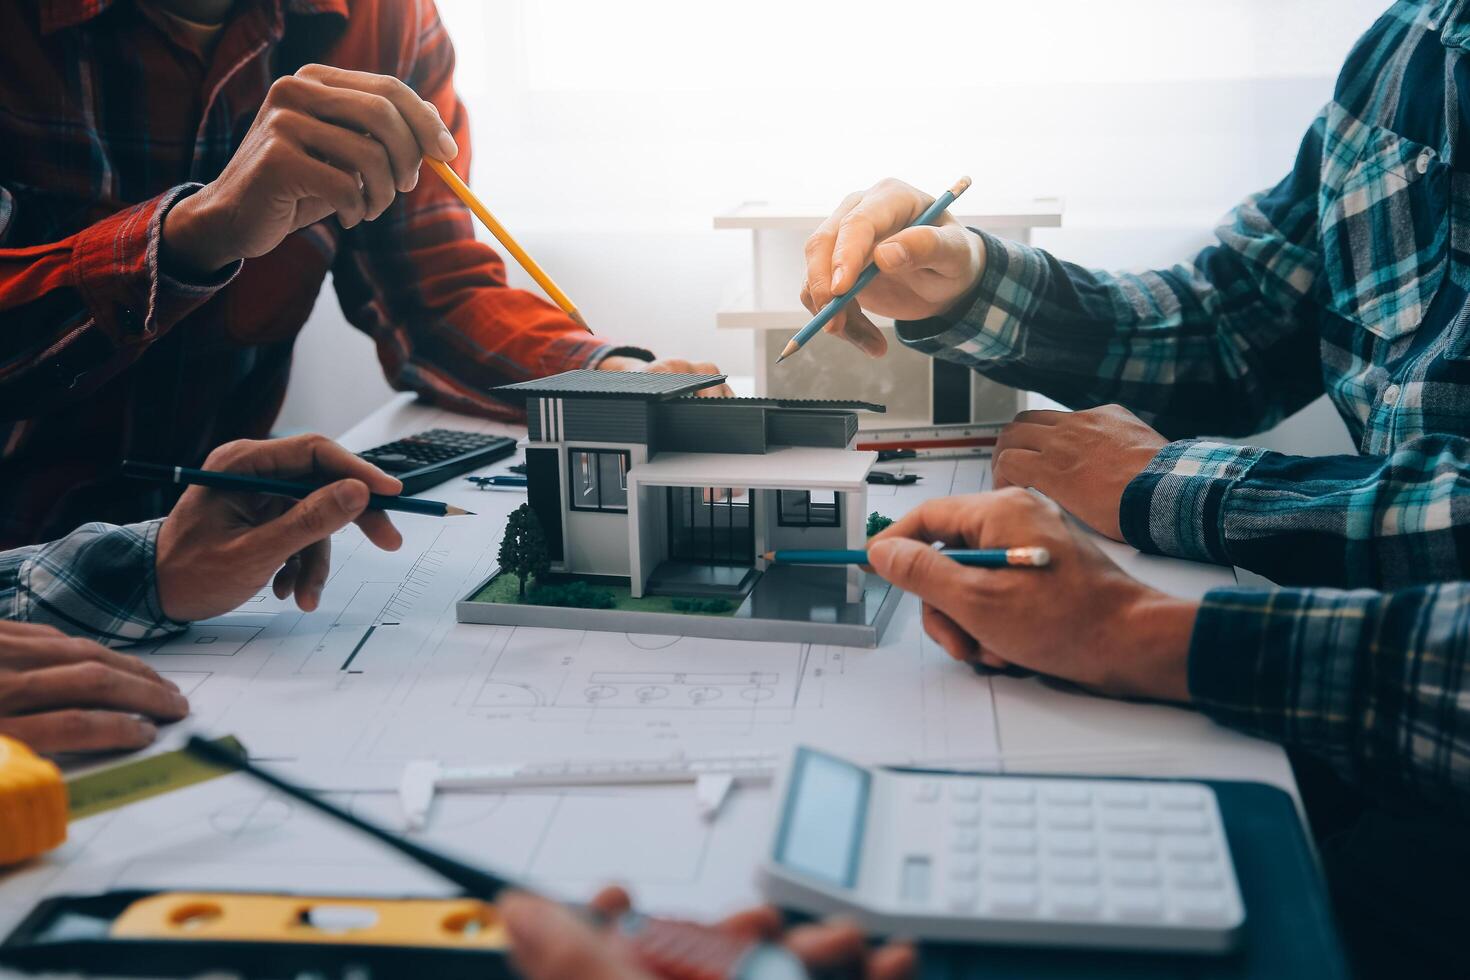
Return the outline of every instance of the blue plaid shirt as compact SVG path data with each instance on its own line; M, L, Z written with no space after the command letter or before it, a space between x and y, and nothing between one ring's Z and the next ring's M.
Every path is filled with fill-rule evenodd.
M0 618L51 625L65 633L84 636L112 647L175 633L185 625L169 619L162 610L157 593L154 552L161 519L122 527L96 523L86 525L58 541L0 552Z
M1040 250L983 234L989 259L982 280L950 316L898 325L900 339L924 353L964 363L1003 383L1039 391L1075 408L1119 402L1174 439L1124 492L1119 521L1127 539L1141 550L1247 567L1283 584L1403 590L1392 594L1317 591L1225 592L1208 596L1191 655L1192 692L1207 709L1242 728L1335 753L1344 764L1400 782L1470 790L1470 691L1466 687L1469 586L1415 587L1470 578L1470 118L1470 0L1396 3L1350 53L1331 100L1306 133L1291 172L1275 187L1246 199L1217 228L1217 241L1188 264L1136 274L1111 274L1067 264ZM1360 456L1303 458L1186 436L1244 436L1272 425L1326 392L1359 445Z

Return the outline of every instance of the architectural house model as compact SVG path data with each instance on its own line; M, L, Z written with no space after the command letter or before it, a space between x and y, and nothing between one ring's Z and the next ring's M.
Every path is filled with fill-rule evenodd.
M861 549L866 543L867 476L877 454L852 450L860 412L883 412L883 406L855 401L816 401L764 398L698 398L697 392L723 382L724 376L582 370L496 389L503 396L526 398L528 503L544 534L549 582L584 582L617 600L614 609L538 605L489 580L458 606L462 621L654 633L874 645L898 595L887 584L854 567L768 566L761 554L781 548Z

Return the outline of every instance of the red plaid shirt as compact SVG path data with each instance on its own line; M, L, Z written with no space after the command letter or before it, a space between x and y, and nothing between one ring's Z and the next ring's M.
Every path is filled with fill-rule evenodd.
M467 175L470 156L466 112L452 88L453 49L431 0L239 0L207 63L130 0L5 0L0 12L0 354L0 548L59 537L88 519L125 523L161 513L172 502L161 491L118 479L116 464L126 457L190 464L230 438L267 436L285 394L293 344L329 271L346 317L375 340L385 374L394 386L462 410L505 416L512 411L484 394L491 386L589 365L613 351L536 295L507 287L503 263L489 247L474 240L471 215L431 173L376 221L345 232L331 218L292 235L267 256L242 263L211 283L182 282L159 268L159 229L171 204L219 174L242 140L273 80L311 62L398 76L436 105L462 148L454 167Z

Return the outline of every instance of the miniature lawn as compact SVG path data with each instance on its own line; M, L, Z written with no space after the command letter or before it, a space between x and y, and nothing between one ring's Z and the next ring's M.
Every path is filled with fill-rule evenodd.
M677 596L646 596L639 598L633 598L627 585L608 585L600 581L589 582L594 588L612 595L615 610L695 616L733 616L743 601L731 600L731 608L724 612L697 612L677 609L672 605ZM519 598L518 580L514 574L502 572L496 575L486 586L473 596L471 601L517 605L536 605L528 601L523 603ZM576 578L576 576L557 576L559 581ZM543 606L539 608L577 608L575 607Z

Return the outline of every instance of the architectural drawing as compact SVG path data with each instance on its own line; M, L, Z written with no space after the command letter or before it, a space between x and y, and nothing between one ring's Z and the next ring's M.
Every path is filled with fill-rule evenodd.
M238 735L252 755L386 823L398 822L396 787L405 761L429 758L452 764L784 750L801 741L865 760L896 762L982 756L998 749L988 680L955 663L922 634L918 602L904 598L876 650L829 643L767 642L459 624L455 603L494 568L500 528L524 496L447 486L439 496L478 513L454 522L398 516L405 543L397 553L379 552L351 527L334 537L332 571L318 611L308 614L264 591L233 613L136 652L187 690L193 715L164 731L159 748L174 748L188 732ZM765 843L772 799L761 787L739 787L712 824L699 819L687 788L635 787L449 795L437 802L424 839L521 876L556 894L582 899L608 880L624 881L650 910L691 915L717 915L755 900L750 871ZM408 894L440 894L443 883L237 777L227 777L72 824L70 842L49 858L0 878L0 928L13 923L43 894L139 886L196 886ZM895 516L929 496L978 490L988 476L982 460L937 460L906 464L924 477L916 486L877 489L870 506Z

